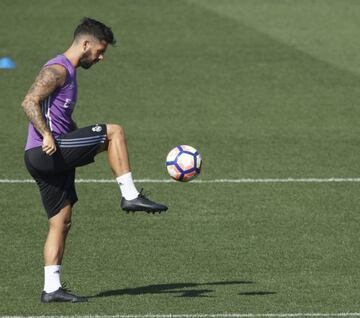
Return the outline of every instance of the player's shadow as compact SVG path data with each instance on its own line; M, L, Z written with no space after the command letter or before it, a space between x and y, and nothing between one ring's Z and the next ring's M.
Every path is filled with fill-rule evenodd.
M193 298L198 297L216 297L212 295L209 295L215 291L210 287L217 286L255 284L254 282L250 281L219 281L221 282L199 283L184 283L162 284L151 285L134 288L119 289L113 290L104 291L97 294L88 298L109 297L128 295L135 296L147 294L172 294L176 297L189 297ZM244 296L254 296L256 295L261 296L275 294L275 292L256 291L258 292L241 293L237 294Z

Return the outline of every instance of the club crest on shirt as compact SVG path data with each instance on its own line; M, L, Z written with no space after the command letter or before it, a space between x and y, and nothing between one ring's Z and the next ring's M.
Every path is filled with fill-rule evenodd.
M97 124L98 125L93 126L92 129L93 132L101 132L102 131L102 127Z

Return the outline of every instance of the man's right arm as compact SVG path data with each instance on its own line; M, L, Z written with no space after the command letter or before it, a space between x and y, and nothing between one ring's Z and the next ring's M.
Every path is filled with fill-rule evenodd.
M52 155L56 150L56 145L54 139L50 130L47 126L42 113L40 105L42 101L52 94L58 87L63 85L66 79L66 72L65 68L59 65L52 65L41 70L39 74L25 97L24 101L22 102L22 106L26 115L36 129L43 137L43 144L42 148L48 155Z

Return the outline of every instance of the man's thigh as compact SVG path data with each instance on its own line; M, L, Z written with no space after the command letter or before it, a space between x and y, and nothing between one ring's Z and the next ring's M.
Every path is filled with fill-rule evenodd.
M78 199L75 188L75 169L74 169L57 174L41 174L33 175L36 181L39 188L40 193L42 202L47 214L48 218L51 219L56 215L66 206L70 203L70 206L72 206L76 203Z
M57 139L59 160L62 161L67 168L72 168L86 165L94 161L96 154L104 150L107 143L107 134L106 125L95 125L82 128L76 130L67 134L62 135Z

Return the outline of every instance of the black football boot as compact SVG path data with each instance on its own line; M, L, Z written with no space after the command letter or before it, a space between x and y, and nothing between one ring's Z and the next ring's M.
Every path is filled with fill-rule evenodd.
M167 211L168 207L162 204L159 204L150 200L143 194L143 190L141 190L141 191L137 198L136 198L132 200L127 200L124 198L121 199L121 208L128 213L129 212L134 212L141 211L154 214L157 212L159 213Z
M42 292L41 297L41 303L60 302L69 302L73 303L82 302L86 302L88 301L86 297L82 297L71 294L65 289L61 287L59 289L55 291L50 293L46 293L45 291Z

